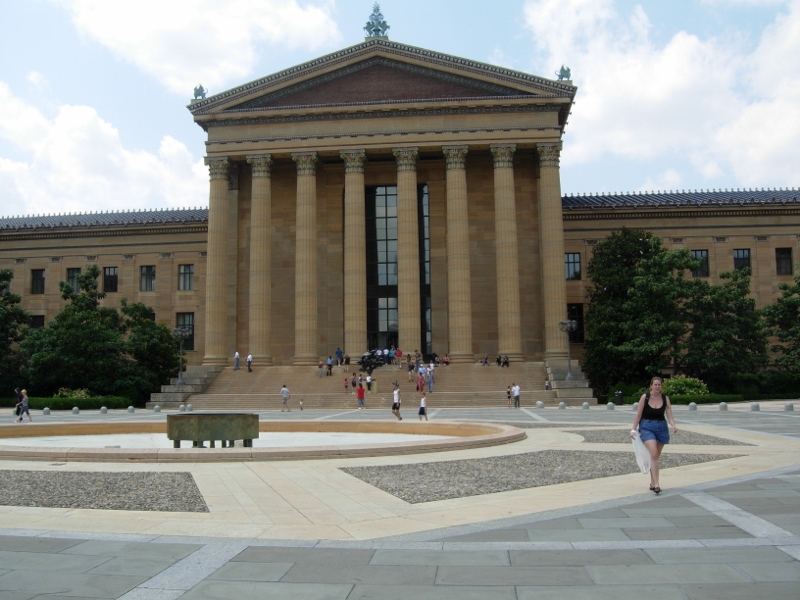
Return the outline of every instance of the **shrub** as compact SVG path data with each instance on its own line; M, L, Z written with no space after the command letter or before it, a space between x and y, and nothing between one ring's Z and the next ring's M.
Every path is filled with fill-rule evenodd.
M29 398L29 405L31 409L40 410L46 408L53 410L70 410L76 406L82 410L96 410L104 406L109 409L124 409L131 405L130 399L122 396L96 396L98 397L83 398L33 397ZM7 397L5 398L0 398L0 407L13 408L16 404L16 397Z
M92 395L88 389L72 389L63 387L58 389L58 392L52 397L57 398L87 399L92 397Z
M744 397L739 394L689 394L685 395L669 395L671 404L676 405L687 405L693 402L697 404L713 404L723 402L730 403L743 401ZM624 397L625 404L633 404L639 401L640 395Z
M706 384L700 380L682 375L678 375L664 380L663 389L663 393L667 395L672 399L672 396L685 395L691 395L702 396L710 394Z

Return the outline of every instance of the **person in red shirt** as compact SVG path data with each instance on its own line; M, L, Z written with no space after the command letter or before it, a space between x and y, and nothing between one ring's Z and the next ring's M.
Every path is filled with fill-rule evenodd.
M365 390L362 384L359 384L356 392L358 404L358 409L363 409L365 406Z

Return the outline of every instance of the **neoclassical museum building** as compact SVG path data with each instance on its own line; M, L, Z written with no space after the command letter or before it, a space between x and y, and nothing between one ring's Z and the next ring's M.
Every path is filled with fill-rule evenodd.
M227 365L235 351L253 355L255 365L313 365L339 348L356 357L369 348L395 346L406 352L448 354L451 362L473 362L485 355L506 355L512 360L565 366L570 338L573 357L580 357L587 283L585 271L594 244L622 226L651 229L670 248L686 247L704 262L697 276L716 282L720 273L747 266L753 270L752 294L761 306L775 301L779 283L792 281L800 231L798 190L735 190L562 196L559 163L563 136L577 90L570 80L553 80L390 41L381 31L359 44L205 98L201 89L187 109L207 134L205 154L209 172L208 208L0 218L0 268L15 271L11 291L20 294L37 327L46 324L63 306L57 283L72 280L90 263L99 265L106 306L118 306L122 297L151 305L159 322L190 328L189 364ZM567 337L558 323L575 319L579 328Z

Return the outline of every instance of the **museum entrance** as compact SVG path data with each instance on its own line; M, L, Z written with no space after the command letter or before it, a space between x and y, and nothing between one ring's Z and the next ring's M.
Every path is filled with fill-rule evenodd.
M366 186L365 191L367 294L367 333L369 349L397 347L399 330L398 313L398 273L397 254L398 250L397 209L397 186ZM427 185L418 185L420 280L421 335L419 350L428 355L431 351L430 253L429 232L429 197ZM402 349L404 353L412 352L418 348Z

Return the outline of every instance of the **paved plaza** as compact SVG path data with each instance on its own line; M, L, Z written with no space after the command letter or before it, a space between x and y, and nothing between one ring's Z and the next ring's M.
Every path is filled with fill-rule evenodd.
M560 457L583 452L591 464L601 465L626 455L636 467L629 442L624 441L633 417L630 407L483 409L435 409L435 393L431 396L430 420L501 422L525 428L527 440L507 445L430 454L296 461L161 464L3 461L1 472L110 473L189 473L208 510L197 512L49 507L0 505L0 598L7 600L96 598L149 600L218 598L361 599L600 599L688 600L761 598L798 600L800 587L800 403L789 413L782 402L763 403L757 413L746 403L721 411L716 407L674 407L679 433L664 455L703 455L703 461L663 469L660 496L648 491L648 476L635 472L543 485L531 472L531 486L486 493L482 464L514 464L538 452L548 457L547 470L559 471ZM427 485L424 473L443 473L442 464L475 465L473 490L462 478L448 482L458 492L438 501L407 501L349 473L403 470L405 486ZM361 411L262 412L260 420L393 420L387 408ZM34 415L36 421L158 420L166 417L149 411L97 413ZM402 423L412 431L417 417L411 409Z

